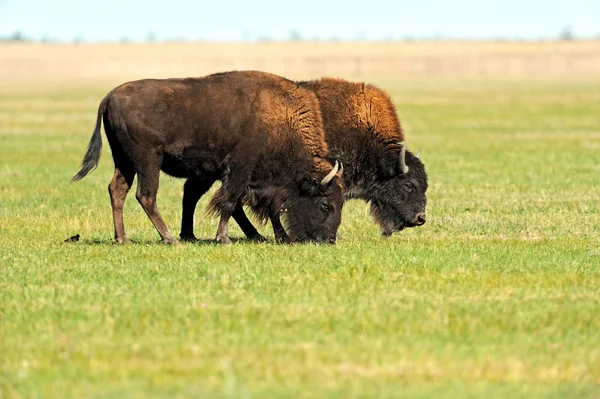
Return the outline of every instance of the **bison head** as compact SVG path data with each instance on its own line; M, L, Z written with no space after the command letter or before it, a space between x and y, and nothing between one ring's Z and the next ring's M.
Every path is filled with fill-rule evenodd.
M288 234L293 242L302 242L307 241L316 242L335 243L337 230L341 222L341 217L343 202L343 193L341 176L344 168L336 163L334 167L326 176L317 176L305 175L300 179L297 189L290 193L286 199L284 206L287 210L285 220Z
M383 236L388 236L407 227L421 226L425 223L426 193L428 186L427 175L423 164L419 158L420 150L415 156L406 150L406 144L404 144L395 162L393 173L387 175L375 186L370 199L371 211L381 228Z

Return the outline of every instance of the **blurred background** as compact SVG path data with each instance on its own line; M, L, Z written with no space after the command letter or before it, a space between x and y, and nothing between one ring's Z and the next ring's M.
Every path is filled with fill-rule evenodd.
M0 6L0 35L6 39L31 40L50 42L110 42L221 41L261 42L276 41L395 41L461 39L488 40L519 40L588 39L600 36L600 2L593 0L527 0L507 0L499 1L457 0L450 2L436 0L410 1L403 0L341 1L306 0L301 2L284 2L272 0L214 2L179 0L164 2L137 0L106 0L101 2L70 0L3 0Z
M269 0L213 2L175 0L167 2L106 0L102 2L67 0L1 0L0 5L0 80L12 83L109 79L114 80L145 77L199 76L213 72L234 69L259 69L295 78L306 78L329 75L360 79L385 79L416 75L431 76L518 76L595 75L600 73L600 53L597 42L600 37L600 2L593 0L556 1L520 0L489 1L459 0L451 2L428 0L418 2L374 0L368 2L307 0L295 3Z

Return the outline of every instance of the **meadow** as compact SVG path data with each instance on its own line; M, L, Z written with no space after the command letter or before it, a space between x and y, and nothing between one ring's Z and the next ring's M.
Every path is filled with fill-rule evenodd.
M0 45L0 398L253 398L276 397L315 398L438 398L600 398L600 42L552 43L439 43L334 44L302 43L296 44ZM176 247L159 244L159 236L131 193L125 205L125 225L133 245L112 245L112 218L107 186L112 176L112 161L106 138L99 168L79 183L68 183L78 168L95 122L97 106L104 95L123 80L154 76L197 76L224 69L263 69L301 80L329 74L374 83L389 92L397 107L411 150L421 147L430 182L426 225L382 238L365 202L349 201L345 206L337 245L275 245L269 225L259 229L271 242L249 243L233 222L229 229L234 245L220 246L213 243L218 221L203 214L210 196L204 196L197 209L196 234L202 241ZM179 233L183 181L162 175L158 197L160 212L173 233ZM63 242L77 233L82 236L79 242Z

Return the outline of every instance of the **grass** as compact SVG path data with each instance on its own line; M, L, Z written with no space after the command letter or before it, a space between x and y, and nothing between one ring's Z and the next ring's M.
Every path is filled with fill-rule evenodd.
M211 243L218 222L202 216L196 222L197 235L207 241L176 248L158 244L158 236L132 194L125 207L125 227L135 244L123 247L111 245L112 220L106 187L112 175L110 151L106 142L99 169L78 184L68 184L80 163L95 120L96 106L112 85L82 84L60 87L3 84L0 94L0 387L3 397L25 398L270 397L499 397L532 398L600 397L600 119L600 82L596 79L561 77L528 79L491 77L421 79L380 76L370 80L389 90L400 112L411 149L421 146L430 181L427 225L383 239L369 218L367 205L353 200L346 205L337 246L254 244L245 241L239 229L231 225L236 244L225 247ZM162 176L158 205L170 229L177 234L183 181ZM64 238L81 233L80 242L64 243ZM200 216L209 197L199 204ZM259 230L272 238L269 227Z

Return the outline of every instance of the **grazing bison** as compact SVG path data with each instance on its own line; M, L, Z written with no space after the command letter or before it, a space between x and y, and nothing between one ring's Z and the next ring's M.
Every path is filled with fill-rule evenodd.
M274 230L285 236L285 231L279 222L278 213L283 206L288 210L287 229L291 241L335 242L336 231L340 223L343 197L337 162L334 168L326 161L327 151L318 103L314 94L281 77L254 71L242 71L216 74L201 78L142 80L126 83L112 90L100 103L96 125L81 167L72 181L81 179L97 166L102 146L100 127L102 118L115 165L114 176L108 187L112 205L116 243L127 242L123 221L123 205L136 173L138 177L136 197L165 243L176 243L159 214L156 199L160 170L172 176L186 178L196 182L222 180L222 185L211 201L211 210L221 216L216 238L219 243L230 243L228 236L228 220L244 201L274 221ZM194 189L200 191L209 188L196 185Z
M345 167L343 178L346 199L359 198L369 202L373 216L380 226L384 237L408 227L420 226L425 223L426 191L428 187L427 177L423 163L419 160L419 152L415 155L406 149L406 144L402 145L404 138L395 107L388 94L372 85L331 78L324 78L319 80L299 82L299 86L315 93L319 101L330 159L339 160ZM181 238L193 236L192 230L194 209L199 198L195 187L200 183L188 180L184 187L182 226ZM245 215L242 208L238 207L232 215L247 236L259 239L260 235Z

